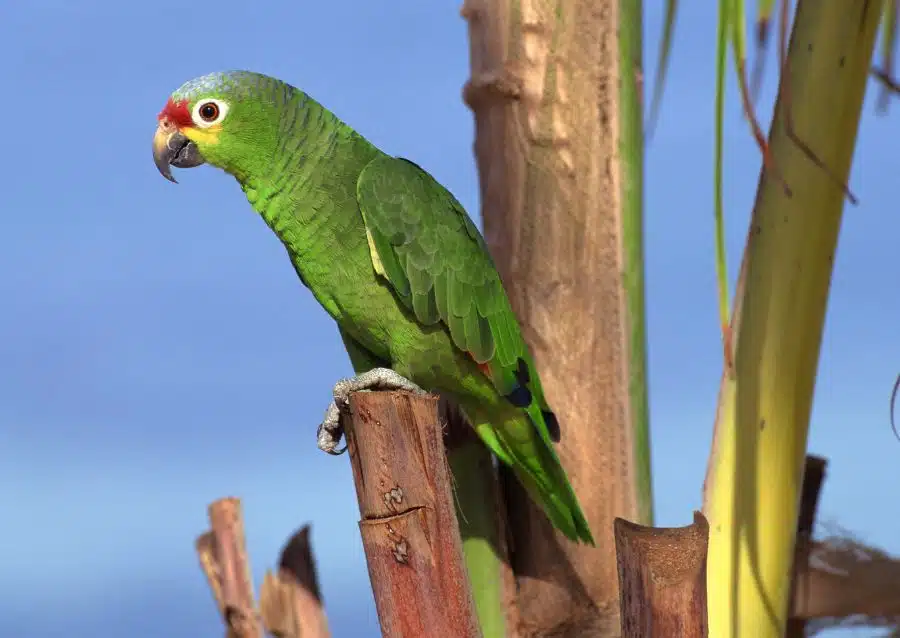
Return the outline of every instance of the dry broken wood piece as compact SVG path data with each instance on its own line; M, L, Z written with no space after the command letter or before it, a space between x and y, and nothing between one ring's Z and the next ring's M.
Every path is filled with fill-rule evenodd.
M198 537L195 545L201 564L226 627L226 638L263 638L263 633L255 607L253 587L250 572L249 558L246 549L240 500L233 497L216 500L208 508L211 530Z
M277 573L267 572L260 591L260 612L264 626L268 632L277 638L330 638L330 632L322 603L310 541L310 531L308 524L294 534L282 550Z

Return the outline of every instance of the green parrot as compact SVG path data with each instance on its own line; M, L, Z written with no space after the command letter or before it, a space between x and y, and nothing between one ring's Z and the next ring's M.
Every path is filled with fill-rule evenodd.
M211 164L235 176L251 205L282 242L301 281L336 322L357 377L339 382L318 433L318 447L335 454L341 435L339 411L353 390L389 389L436 392L457 403L487 447L509 467L559 531L572 540L594 544L588 524L553 446L560 438L560 427L544 396L535 365L482 236L456 198L424 170L409 160L388 156L305 93L277 79L245 70L209 74L189 81L172 93L160 114L153 142L154 162L163 176L174 182L171 169Z

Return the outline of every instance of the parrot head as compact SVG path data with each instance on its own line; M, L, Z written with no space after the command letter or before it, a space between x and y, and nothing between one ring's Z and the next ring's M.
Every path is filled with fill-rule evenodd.
M272 165L270 160L275 151L278 131L278 116L282 108L292 97L295 89L271 77L245 71L216 72L188 81L171 94L158 117L158 126L153 139L153 157L159 172L170 181L175 182L170 167L191 168L205 163L222 169L240 179L252 176L257 169Z

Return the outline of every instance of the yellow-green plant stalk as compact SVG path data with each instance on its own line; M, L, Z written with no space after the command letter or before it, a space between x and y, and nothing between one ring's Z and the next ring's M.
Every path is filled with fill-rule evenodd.
M770 149L781 178L791 187L790 196L780 179L763 173L757 192L733 320L736 348L734 379L723 378L713 447L707 477L704 508L710 524L708 575L709 635L718 638L781 638L786 625L799 497L822 330L845 194L835 179L846 180L850 170L870 62L882 8L881 0L830 2L799 0L787 62L795 132L828 168L832 175L818 167L788 136L784 127L782 87L770 133Z
M457 517L472 595L483 638L502 638L508 634L502 560L499 536L502 526L498 519L498 503L495 494L496 473L490 452L479 440L466 440L448 450L447 456L453 477Z
M619 142L622 197L623 287L627 309L626 329L629 366L628 385L632 417L635 489L637 497L638 522L645 525L653 525L653 503L652 492L647 371L643 214L644 141L641 81L643 65L642 58L642 3L634 0L619 0L619 65L621 77L619 100ZM673 34L669 28L668 38Z

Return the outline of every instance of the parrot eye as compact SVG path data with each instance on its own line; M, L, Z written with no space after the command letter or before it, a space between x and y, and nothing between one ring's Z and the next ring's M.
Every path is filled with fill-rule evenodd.
M225 116L228 110L227 104L219 100L209 99L200 102L194 107L192 119L197 126L202 128L206 128L220 122Z
M211 102L209 103L203 104L199 110L199 113L202 119L206 121L212 121L216 119L219 113L219 110L217 105Z

